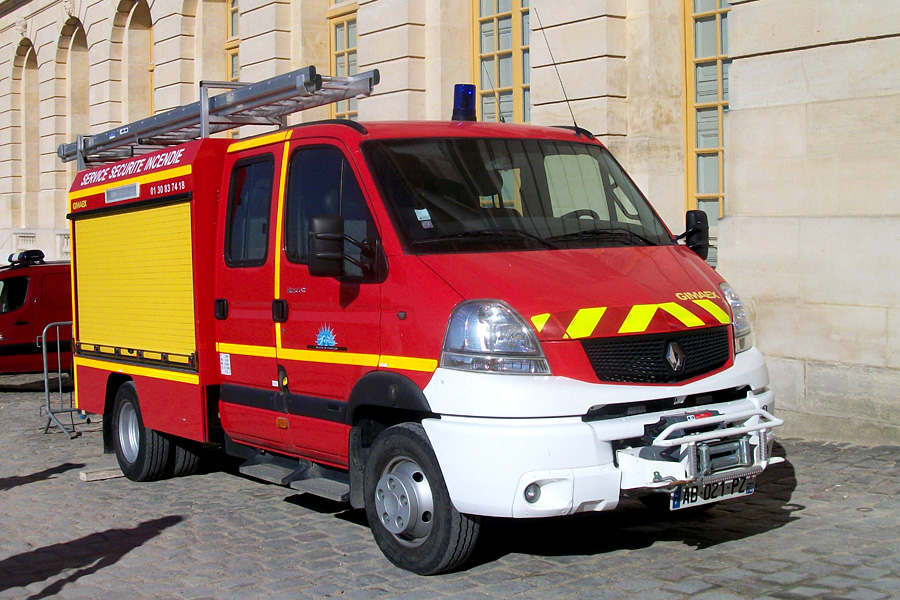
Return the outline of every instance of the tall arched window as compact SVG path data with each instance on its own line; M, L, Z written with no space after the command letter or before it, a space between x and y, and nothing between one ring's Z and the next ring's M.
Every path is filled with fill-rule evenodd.
M63 29L63 35L60 42L61 60L64 64L64 71L66 95L66 124L65 135L66 141L71 141L79 134L86 135L90 133L89 66L87 41L83 25L76 19L71 19Z
M19 97L19 121L20 141L22 150L21 154L20 181L18 203L14 199L13 214L13 227L30 228L38 225L38 192L40 188L40 124L39 105L40 101L38 67L36 51L30 41L24 40L17 53L16 65L20 66Z
M57 49L57 79L63 84L65 91L64 97L56 101L57 111L63 107L64 122L52 131L57 137L56 144L74 141L79 134L86 135L90 134L89 64L87 39L84 28L79 20L73 17L66 22L62 29ZM56 232L56 254L58 258L69 258L69 239L66 217L69 207L67 191L77 172L77 161L64 164L54 161L54 185L53 219Z
M146 0L134 2L127 0L120 4L120 13L126 13L123 61L123 96L124 103L123 112L124 122L130 122L153 114L153 72L154 68L153 57L153 40L151 14Z

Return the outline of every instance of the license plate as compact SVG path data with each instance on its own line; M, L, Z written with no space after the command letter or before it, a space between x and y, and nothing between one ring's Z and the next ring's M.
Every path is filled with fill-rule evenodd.
M753 493L755 484L755 475L730 478L713 482L699 482L678 487L670 494L670 510L677 510L707 504L729 498L748 495Z

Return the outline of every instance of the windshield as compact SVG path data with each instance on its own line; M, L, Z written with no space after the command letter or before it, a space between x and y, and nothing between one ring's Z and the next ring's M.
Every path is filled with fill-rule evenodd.
M583 248L674 244L674 240L637 188L605 149L596 145L545 140L525 140L457 138L429 139L370 141L363 146L373 174L398 226L407 250L417 254L555 248Z

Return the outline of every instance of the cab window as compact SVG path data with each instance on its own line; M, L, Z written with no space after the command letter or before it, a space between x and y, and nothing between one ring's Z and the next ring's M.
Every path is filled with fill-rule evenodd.
M4 280L0 280L0 313L5 313L13 311L22 307L25 302L29 281L26 276L9 278Z
M257 266L265 263L268 245L270 210L274 170L274 160L271 154L238 162L232 171L226 228L225 251L226 263L230 266Z
M286 207L286 253L289 261L304 264L308 263L309 220L315 216L340 216L344 218L344 235L362 243L373 241L377 236L375 225L367 206L361 189L349 163L339 149L332 147L303 148L294 153L290 163ZM345 240L344 254L354 260L365 263L368 259L357 245ZM344 275L352 277L363 276L362 270L350 261L344 261Z

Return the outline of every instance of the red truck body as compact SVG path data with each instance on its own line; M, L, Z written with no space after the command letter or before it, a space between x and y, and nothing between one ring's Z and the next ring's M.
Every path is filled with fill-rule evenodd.
M421 574L437 573L461 564L472 550L480 517L542 517L614 509L622 495L666 494L673 510L751 494L756 475L771 463L774 400L762 356L753 346L745 310L732 289L692 249L679 244L604 146L581 130L467 122L362 124L341 121L308 124L241 141L205 138L78 173L70 193L75 283L75 365L77 406L85 412L103 414L105 439L128 477L140 481L193 472L200 448L218 446L246 460L242 473L365 507L376 540L390 561Z

